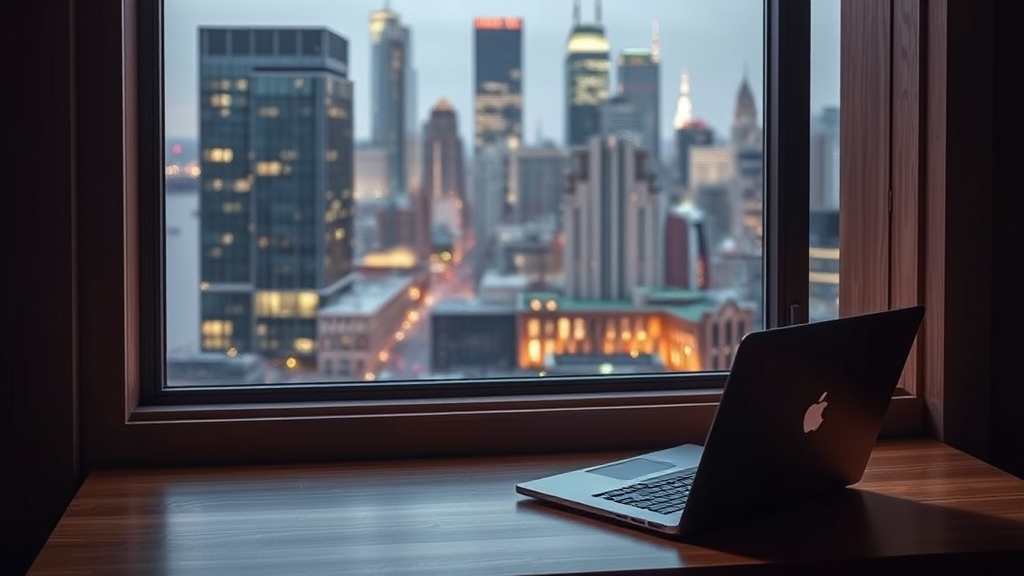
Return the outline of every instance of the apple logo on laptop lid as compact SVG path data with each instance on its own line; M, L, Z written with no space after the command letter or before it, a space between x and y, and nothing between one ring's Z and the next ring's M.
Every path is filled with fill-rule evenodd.
M827 391L821 395L818 401L809 406L805 413L803 421L803 429L805 433L813 432L819 428L823 421L823 413L828 404L826 400Z

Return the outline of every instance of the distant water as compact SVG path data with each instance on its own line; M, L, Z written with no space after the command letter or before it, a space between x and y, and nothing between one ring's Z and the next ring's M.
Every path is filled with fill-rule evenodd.
M168 353L186 353L199 352L199 220L198 215L199 195L197 190L176 190L165 195L166 231L166 269L165 273L166 299L166 336Z

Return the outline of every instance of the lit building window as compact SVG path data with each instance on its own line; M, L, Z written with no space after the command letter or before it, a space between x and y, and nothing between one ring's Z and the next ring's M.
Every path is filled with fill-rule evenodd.
M215 163L229 163L233 161L233 150L230 148L211 148L204 151L204 160Z
M232 101L232 97L230 93L217 93L210 96L210 103L211 107L218 108L226 108L231 106Z
M255 163L255 172L257 176L266 177L275 177L280 175L283 171L283 166L281 162L277 161L263 161Z
M315 351L315 340L310 338L296 338L293 343L293 347L296 352L303 354L309 354Z

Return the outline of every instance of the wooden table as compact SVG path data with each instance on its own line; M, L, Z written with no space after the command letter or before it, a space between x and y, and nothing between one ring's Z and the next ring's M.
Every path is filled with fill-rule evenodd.
M930 439L884 442L875 451L863 481L855 488L787 511L725 529L689 545L552 508L517 495L512 487L517 481L621 457L623 453L452 460L377 462L95 472L89 476L31 569L31 576L83 574L237 574L252 575L329 574L569 574L613 572L638 573L792 573L826 574L899 570L973 574L988 573L1024 574L1024 482Z

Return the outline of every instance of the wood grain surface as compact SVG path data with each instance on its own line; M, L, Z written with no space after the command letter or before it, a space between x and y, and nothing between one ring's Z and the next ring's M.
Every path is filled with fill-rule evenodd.
M518 481L621 457L622 453L468 459L110 471L90 475L30 571L32 576L84 574L433 574L726 573L837 573L878 570L880 561L892 567L927 568L930 573L969 569L977 573L1024 563L1024 482L933 440L885 441L876 449L863 481L855 488L777 514L741 523L688 543L564 511L515 494L513 486Z

